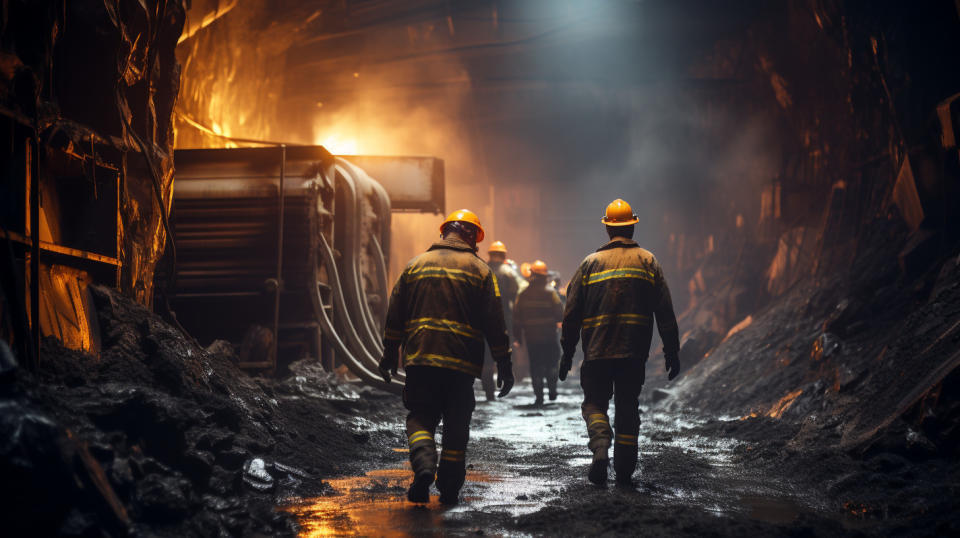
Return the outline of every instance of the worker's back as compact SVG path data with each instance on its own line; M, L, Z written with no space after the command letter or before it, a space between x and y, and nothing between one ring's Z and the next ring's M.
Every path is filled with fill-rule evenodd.
M389 338L402 339L404 348L404 365L409 366L421 365L443 367L479 376L482 363L485 335L490 335L497 344L492 350L496 358L508 353L508 342L502 321L502 312L496 280L487 264L475 255L473 249L461 241L448 239L437 242L426 252L414 258L404 270L394 291L399 297L391 298L386 334Z
M563 339L575 343L578 335L582 337L586 360L613 358L632 358L647 359L655 318L660 332L676 332L676 321L669 292L660 266L653 254L637 245L633 240L617 237L584 259L569 285L568 290ZM571 334L575 329L581 335Z

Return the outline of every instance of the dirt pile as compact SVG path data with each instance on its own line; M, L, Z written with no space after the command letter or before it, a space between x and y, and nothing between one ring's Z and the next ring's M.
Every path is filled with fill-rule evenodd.
M309 360L293 364L291 376L281 380L254 379L235 368L232 347L221 341L203 350L147 310L108 289L93 288L104 345L100 358L70 352L51 341L44 343L42 373L36 378L21 372L17 381L5 384L0 395L0 466L8 491L17 493L12 502L4 505L5 520L13 523L14 534L72 534L136 532L197 535L236 534L292 534L294 530L288 516L275 510L278 498L294 495L322 495L328 487L322 478L359 471L361 462L375 461L400 443L398 428L381 426L401 416L396 396L339 382Z
M705 435L732 437L744 443L738 451L739 464L779 470L825 490L837 509L883 526L884 531L927 532L957 531L955 487L958 477L955 464L960 438L960 353L960 245L942 246L917 255L917 245L931 241L909 233L892 221L878 220L861 239L862 248L849 266L801 279L790 291L753 314L704 357L683 357L689 370L668 391L646 391L648 405L701 409L718 418L703 428Z

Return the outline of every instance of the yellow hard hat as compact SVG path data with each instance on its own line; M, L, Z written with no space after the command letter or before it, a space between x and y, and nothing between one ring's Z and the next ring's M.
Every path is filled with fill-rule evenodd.
M484 231L476 214L469 210L465 209L461 209L450 213L441 225L440 228L441 234L445 225L450 222L465 222L473 225L478 228L477 241L478 243L483 241L484 237Z
M631 225L637 223L638 219L627 202L618 198L609 204L606 209L605 215L601 221L608 226L622 226Z
M523 262L520 267L520 271L522 276L525 278L529 278L531 275L531 264L528 262Z
M504 243L498 240L493 242L490 246L487 252L498 252L506 254L507 253L507 249Z
M536 260L530 267L530 271L535 274L547 276L548 272L548 268L545 262L541 260Z

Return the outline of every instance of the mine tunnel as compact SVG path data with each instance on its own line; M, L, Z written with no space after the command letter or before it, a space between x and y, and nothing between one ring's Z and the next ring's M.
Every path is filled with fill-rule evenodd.
M0 508L1 536L704 536L960 535L960 134L960 3L955 1L753 0L282 0L9 0L0 9Z

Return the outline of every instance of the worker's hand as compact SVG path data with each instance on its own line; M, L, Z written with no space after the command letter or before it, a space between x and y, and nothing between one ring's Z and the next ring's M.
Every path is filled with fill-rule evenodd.
M672 380L677 377L680 371L680 363L679 358L677 353L672 353L665 356L665 367L668 373L668 380Z
M390 383L391 379L391 374L396 377L398 369L398 358L396 352L392 353L388 350L385 350L384 355L378 365L379 372L385 383Z
M503 359L498 361L497 362L497 387L501 389L498 395L498 398L504 398L510 391L514 384L514 376L512 370L512 362L508 359Z
M563 354L560 359L558 370L558 378L561 382L566 379L568 373L572 367L572 355Z

